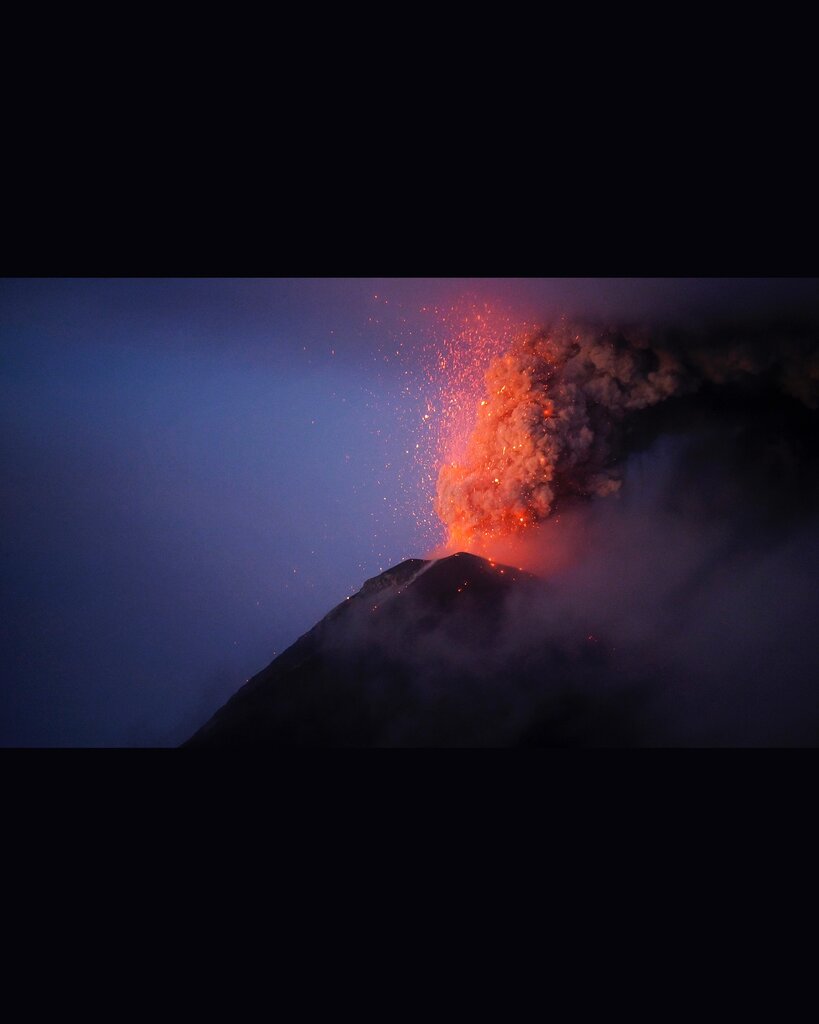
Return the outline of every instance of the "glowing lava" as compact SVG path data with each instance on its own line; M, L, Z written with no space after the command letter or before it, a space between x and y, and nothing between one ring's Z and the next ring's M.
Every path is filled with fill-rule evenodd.
M678 391L683 382L680 364L670 353L652 350L644 340L582 327L562 319L550 328L517 337L506 352L493 359L485 374L483 396L471 402L472 428L465 445L453 445L454 456L441 461L434 508L448 530L448 547L483 552L523 533L552 514L558 495L609 495L621 486L616 468L618 423L629 412L651 405Z
M449 307L425 306L399 315L391 335L379 318L370 318L390 342L378 357L392 374L399 373L399 401L383 409L381 396L395 394L389 378L372 398L377 417L373 432L394 450L377 470L376 484L387 489L382 502L395 519L413 518L417 546L436 556L464 550L514 564L521 558L531 559L559 547L565 550L575 514L558 517L554 513L581 499L612 494L620 488L625 446L624 420L643 409L708 384L746 389L755 378L774 383L775 388L813 409L819 407L819 365L814 336L785 336L774 346L765 338L738 338L728 347L696 333L685 339L655 329L627 326L617 329L561 317L544 330L476 298L463 298ZM400 423L399 437L413 436L413 444L396 453L389 422ZM442 524L447 540L441 548Z
M425 340L418 346L422 378L416 393L420 395L420 429L414 455L417 476L426 498L419 505L417 488L413 494L413 515L422 534L428 538L431 546L440 545L441 516L436 513L435 498L438 479L442 466L461 462L466 456L475 424L475 409L485 389L485 374L494 361L532 332L535 326L482 300L465 298L448 307L425 307L419 311L430 319ZM451 548L452 536L446 547ZM407 386L408 393L416 389Z
M476 433L486 415L484 395L490 368L498 364L504 353L520 345L533 330L533 326L485 305L466 309L455 307L440 322L444 332L430 366L429 381L437 391L437 397L428 403L429 442L419 455L433 465L436 491L430 502L438 518L447 528L446 548L450 550L487 550L475 533L482 532L464 528L463 517L455 506L448 506L449 515L443 513L440 503L441 481L449 474L455 479L475 458Z

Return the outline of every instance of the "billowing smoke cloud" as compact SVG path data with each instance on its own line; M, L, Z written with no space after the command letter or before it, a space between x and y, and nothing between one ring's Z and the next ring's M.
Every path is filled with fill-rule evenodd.
M381 579L321 630L313 651L296 650L266 700L275 742L289 744L573 746L819 746L819 647L816 643L819 526L819 329L814 325L756 323L671 331L605 330L566 322L522 340L490 365L486 393L467 452L442 470L438 503L457 544L491 557L506 583L522 565L537 578L482 593L460 573L461 555L419 571L401 596ZM261 703L246 717L252 732ZM271 743L271 733L259 727L259 742ZM423 589L435 577L437 590Z
M603 329L563 318L552 326L518 341L507 353L494 361L486 373L486 393L478 408L475 427L462 458L440 467L435 510L448 528L450 546L478 549L487 543L518 534L550 516L563 498L609 496L621 488L623 458L629 449L627 434L641 413L674 400L724 387L752 400L772 390L815 410L819 404L819 349L814 331L789 327L722 328L699 336L653 332L640 329ZM663 427L656 419L651 429L656 433Z

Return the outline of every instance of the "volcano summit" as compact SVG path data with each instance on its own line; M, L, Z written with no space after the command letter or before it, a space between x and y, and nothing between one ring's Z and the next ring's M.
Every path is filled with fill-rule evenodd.
M542 638L523 643L517 627L521 612L542 594L544 583L526 572L463 552L438 560L409 559L368 581L245 685L183 746L195 748L269 748L303 746L519 746L632 745L638 742L632 696L613 701L596 682L607 670L609 653L594 636L577 637L576 644Z

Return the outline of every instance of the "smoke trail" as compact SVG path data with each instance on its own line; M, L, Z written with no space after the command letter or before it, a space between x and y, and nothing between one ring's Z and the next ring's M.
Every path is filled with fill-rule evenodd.
M491 364L485 376L486 392L477 410L475 426L461 460L440 466L434 509L447 527L450 545L466 547L516 535L552 514L561 498L573 497L602 497L615 493L621 486L621 462L624 451L624 425L642 411L678 397L696 393L704 386L747 387L749 381L764 383L814 409L819 405L819 353L815 333L771 335L767 327L762 337L655 337L641 329L610 330L562 319L549 328L522 338Z

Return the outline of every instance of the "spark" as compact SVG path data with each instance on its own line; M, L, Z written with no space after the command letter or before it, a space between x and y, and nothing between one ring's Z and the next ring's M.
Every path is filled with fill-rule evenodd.
M534 326L485 301L466 297L446 306L423 305L417 311L421 326L409 327L405 316L379 339L378 361L398 363L400 386L393 394L400 400L389 408L390 420L398 419L403 429L414 435L410 444L401 445L402 460L392 468L392 480L378 483L385 488L395 482L383 502L394 519L412 518L419 544L429 550L439 547L445 538L450 544L457 543L457 534L443 521L435 506L438 477L444 465L456 472L468 450L481 400L489 422L494 422L495 407L489 405L484 379L488 367L507 350L517 338L529 334ZM386 443L390 441L389 431L382 431L384 409L377 407L381 396L372 394L379 415L372 432ZM489 479L502 479L501 466L489 466ZM509 400L506 391L492 399L494 404ZM371 321L383 333L385 325L376 315ZM372 295L383 312L383 296ZM468 537L459 547L468 548Z

